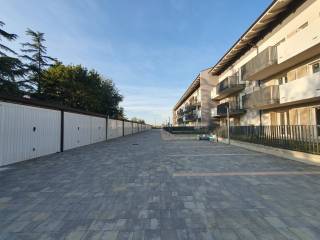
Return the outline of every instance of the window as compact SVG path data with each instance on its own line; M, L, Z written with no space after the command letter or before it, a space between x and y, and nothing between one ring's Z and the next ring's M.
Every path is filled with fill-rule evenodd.
M282 76L278 79L279 85L280 85L284 84L288 82L287 76Z
M273 126L277 125L277 116L276 112L270 112L270 118L272 127Z
M296 78L299 79L304 77L308 75L308 65L304 65L299 67L296 69Z
M312 64L312 72L315 73L320 72L320 63L318 62L319 63Z

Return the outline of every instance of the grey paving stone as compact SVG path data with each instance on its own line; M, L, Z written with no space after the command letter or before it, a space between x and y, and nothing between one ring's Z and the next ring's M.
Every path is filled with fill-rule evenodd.
M208 173L282 171L320 171L320 167L316 167L263 154L259 154L237 147L202 141L180 140L170 141L162 140L158 130L83 147L12 165L8 170L0 172L0 239L35 239L45 240L68 239L148 240L153 239L169 240L174 239L183 240L242 239L246 240L263 239L298 239L320 239L320 176L315 175L283 176L227 176L205 177L174 177L173 174L179 172Z

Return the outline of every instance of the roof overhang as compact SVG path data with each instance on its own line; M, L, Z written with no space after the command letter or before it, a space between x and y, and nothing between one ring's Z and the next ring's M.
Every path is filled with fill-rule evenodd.
M211 67L204 69L201 71L200 72L191 84L186 91L182 96L174 107L173 110L175 111L191 96L200 86L200 82L201 74L206 71L207 72L209 72L211 68Z
M191 84L174 107L174 111L175 111L190 97L200 86L200 73L196 78Z
M216 65L211 68L210 72L214 75L219 75L230 66L238 59L249 50L256 45L256 43L264 37L270 32L289 15L293 12L307 0L274 0L269 6L258 18L240 38L236 42L216 64Z

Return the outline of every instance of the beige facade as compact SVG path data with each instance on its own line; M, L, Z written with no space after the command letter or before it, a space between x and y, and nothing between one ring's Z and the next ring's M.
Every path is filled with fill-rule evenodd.
M216 85L217 81L217 77L209 74L209 69L205 69L199 73L199 74L186 91L180 99L175 106L173 110L173 125L176 126L197 126L195 127L209 126L213 120L211 116L211 109L216 104L212 102L210 96L212 88Z
M221 124L225 124L227 108L229 111L232 125L320 125L320 22L320 0L308 0L304 1L296 0L291 0L282 1L278 0L273 2L268 8L226 54L209 72L218 79L218 84L211 90L211 99L217 106L211 109L212 117L219 120Z

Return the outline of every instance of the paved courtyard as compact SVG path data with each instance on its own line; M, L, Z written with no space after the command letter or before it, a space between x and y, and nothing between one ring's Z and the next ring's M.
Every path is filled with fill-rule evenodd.
M160 130L154 130L149 132L88 146L9 166L7 170L0 170L0 239L70 239L145 240L160 239L164 240L241 239L246 240L257 239L270 240L295 239L320 240L320 168L300 163L250 151L237 147L203 141L161 139Z

